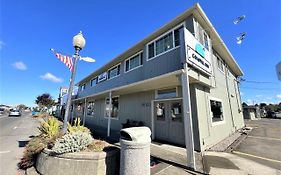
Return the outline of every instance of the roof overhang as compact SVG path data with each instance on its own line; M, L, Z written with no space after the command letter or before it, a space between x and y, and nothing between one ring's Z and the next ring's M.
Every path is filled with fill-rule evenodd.
M235 74L237 76L242 76L243 72L226 46L213 26L199 4L200 3L196 3L195 5L184 12L151 34L146 37L135 45L116 57L83 79L76 84L80 85L99 75L104 72L109 68L119 63L128 57L143 49L143 46L160 35L161 35L167 31L178 25L184 21L187 18L192 15L194 15L197 20L203 24L201 25L205 28L210 28L210 32L208 34L210 35L211 39L211 40L218 41L216 45L214 45L214 47L219 54L223 57L231 69Z

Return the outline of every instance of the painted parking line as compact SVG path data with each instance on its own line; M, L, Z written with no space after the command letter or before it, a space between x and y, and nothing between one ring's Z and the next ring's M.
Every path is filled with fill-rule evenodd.
M247 136L247 137L261 139L272 140L281 141L281 139L268 137L264 137L254 136Z
M173 166L171 165L168 166L155 174L155 175L159 174L164 171Z
M0 155L1 154L12 152L10 151L0 151Z
M231 151L235 154L239 154L242 155L256 158L269 161L274 162L281 163L281 161L273 159L267 158L262 157L250 154L237 151Z

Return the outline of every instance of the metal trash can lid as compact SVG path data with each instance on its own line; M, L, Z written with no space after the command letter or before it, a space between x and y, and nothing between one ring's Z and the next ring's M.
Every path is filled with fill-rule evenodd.
M140 143L144 143L152 141L151 140L150 135L151 137L151 130L147 127L129 127L131 128L126 128L121 130L120 133L120 138L124 140L129 141Z

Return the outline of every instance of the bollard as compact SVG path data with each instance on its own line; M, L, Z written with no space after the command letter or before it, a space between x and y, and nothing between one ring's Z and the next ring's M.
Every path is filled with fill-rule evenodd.
M151 132L149 128L147 127L132 127L130 128L122 129L120 132L120 142L121 146L120 161L120 175L149 175L150 173L150 154Z

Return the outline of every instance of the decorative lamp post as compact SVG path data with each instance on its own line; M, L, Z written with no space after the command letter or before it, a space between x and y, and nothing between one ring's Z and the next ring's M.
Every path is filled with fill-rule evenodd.
M73 59L73 70L71 76L70 83L68 91L67 104L64 118L63 125L63 133L64 135L67 131L67 126L68 118L70 110L71 104L71 100L74 83L75 76L76 72L76 68L77 60L81 58L80 57L79 53L84 47L86 42L83 36L81 30L78 34L73 37L73 45L75 49L75 53Z

